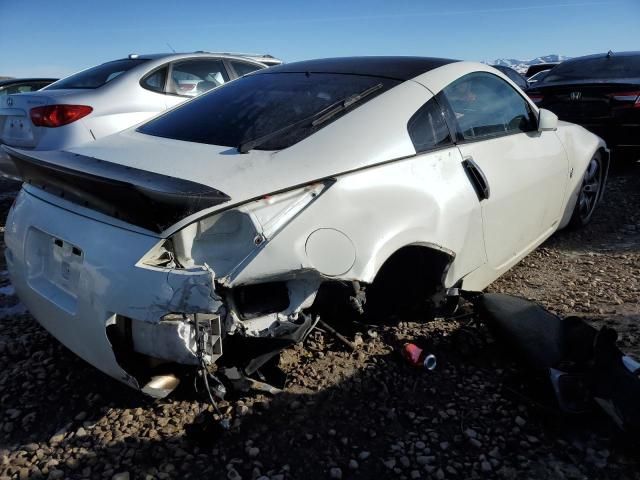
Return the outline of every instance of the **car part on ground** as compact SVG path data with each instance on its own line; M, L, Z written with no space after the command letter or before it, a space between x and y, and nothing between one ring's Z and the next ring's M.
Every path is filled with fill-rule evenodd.
M561 410L567 413L582 413L593 408L594 402L622 429L636 432L640 430L640 363L631 357L624 354L616 347L617 333L607 326L597 330L580 317L569 317L562 319L535 303L521 298L503 294L486 294L477 296L474 300L481 319L492 329L497 337L535 375L545 377L548 387Z
M553 111L560 119L579 124L603 138L610 147L637 153L640 149L640 52L609 52L605 54L591 55L568 60L550 70L544 78L526 92L538 106Z
M164 392L155 377L169 380L186 370L236 367L248 376L283 349L304 339L321 317L424 317L456 307L459 289L483 289L570 220L590 161L598 151L605 171L609 155L602 140L578 126L558 123L554 113L537 109L509 79L488 65L442 59L374 57L315 60L261 70L213 91L141 126L68 151L48 152L6 149L26 181L9 215L5 237L7 265L17 292L36 318L71 350L108 374L136 388Z

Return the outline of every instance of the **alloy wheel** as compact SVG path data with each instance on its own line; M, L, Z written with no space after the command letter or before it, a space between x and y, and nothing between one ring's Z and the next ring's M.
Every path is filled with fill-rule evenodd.
M578 200L578 213L583 224L588 222L594 211L599 197L602 186L602 168L600 159L597 155L591 159L584 176Z

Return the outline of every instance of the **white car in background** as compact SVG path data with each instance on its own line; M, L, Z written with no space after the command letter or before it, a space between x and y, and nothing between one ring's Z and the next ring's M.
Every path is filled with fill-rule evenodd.
M40 91L6 96L0 99L0 144L22 148L38 150L51 150L62 149L92 141L130 127L211 89L253 71L280 64L280 60L268 55L195 52L182 54L130 55L126 58L108 62L85 70L55 82Z
M430 309L451 307L460 289L482 290L561 227L588 223L604 190L609 155L603 140L580 126L562 122L550 111L540 109L507 77L488 65L442 59L403 57L355 57L293 63L255 72L131 129L68 151L36 152L5 147L25 183L8 216L5 233L7 267L16 292L37 320L67 347L109 375L155 396L167 395L184 365L205 369L220 359L251 374L271 352L303 339L324 311L344 306L340 321L354 314L392 313L425 319Z

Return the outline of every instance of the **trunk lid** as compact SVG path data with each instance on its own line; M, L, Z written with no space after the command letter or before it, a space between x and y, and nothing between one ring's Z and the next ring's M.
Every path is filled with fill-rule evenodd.
M529 93L533 95L542 95L542 100L538 105L554 112L562 120L582 122L591 120L599 121L613 118L618 110L631 107L635 101L632 95L619 95L640 91L640 84L627 82L603 83L572 82L559 84L539 84Z
M33 126L30 116L31 109L43 106L64 103L75 103L74 96L86 90L43 90L38 92L14 94L9 95L0 100L0 144L21 148L36 148L45 128Z
M24 182L52 195L108 216L157 233L193 214L229 201L229 197L218 190L199 183L71 153L62 151L38 152L28 152L4 146L3 150L8 154L20 179ZM47 159L38 158L41 154Z

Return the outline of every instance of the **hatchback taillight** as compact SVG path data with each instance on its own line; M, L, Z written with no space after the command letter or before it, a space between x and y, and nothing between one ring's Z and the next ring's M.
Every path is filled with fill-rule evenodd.
M30 110L30 115L32 122L35 126L42 127L54 128L69 124L78 120L86 116L92 112L92 107L83 105L53 105L37 107Z
M609 94L609 97L618 102L624 102L628 104L623 106L635 108L640 108L640 91L628 91L624 92L620 92L614 93Z

